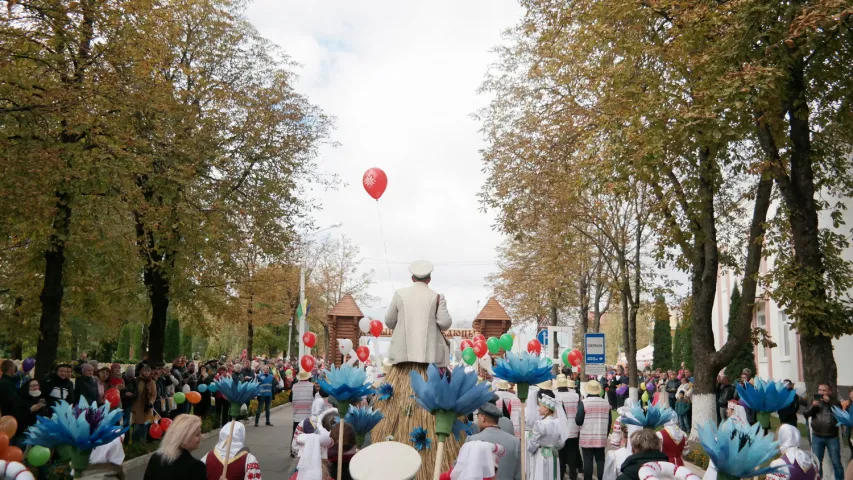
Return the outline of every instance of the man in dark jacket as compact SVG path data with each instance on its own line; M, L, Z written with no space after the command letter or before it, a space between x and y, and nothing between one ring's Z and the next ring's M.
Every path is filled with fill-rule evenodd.
M810 408L806 411L805 416L810 419L812 431L812 449L819 461L822 478L823 476L823 460L825 451L828 450L833 467L835 478L840 479L844 478L840 455L839 431L837 425L837 421L832 412L832 406L840 406L838 399L833 396L831 387L827 384L821 384L818 389L818 393Z
M16 364L11 360L4 360L0 366L0 414L5 415L13 415L19 402L19 396L15 386L15 382Z
M778 411L780 422L786 424L796 427L798 422L797 413L799 409L800 400L796 393L791 403L786 406L782 409ZM794 385L791 381L787 379L783 381L788 391L794 390Z
M729 401L734 398L735 389L726 375L721 375L717 388L717 418L718 424L725 419Z
M680 380L676 377L676 373L671 369L668 373L668 379L665 385L665 389L668 396L669 404L670 408L674 409L676 401L676 394L678 389L681 385Z
M75 388L74 405L78 404L81 397L85 398L89 404L97 404L99 397L98 381L94 377L94 367L88 363L84 363L81 367L81 376L75 380Z
M53 374L41 387L47 401L47 407L50 408L63 399L72 404L75 397L74 392L75 384L71 381L72 371L72 365L65 363L57 365Z
M640 468L647 463L654 462L668 462L668 457L661 451L662 445L662 441L657 436L653 429L643 429L632 434L630 440L633 454L626 458L621 467L621 473L616 480L640 480L639 473Z

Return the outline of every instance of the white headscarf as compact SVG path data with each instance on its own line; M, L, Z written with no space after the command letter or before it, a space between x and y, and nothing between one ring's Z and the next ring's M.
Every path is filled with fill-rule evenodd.
M456 463L451 473L451 480L479 480L486 478L494 477L498 462L497 457L505 455L505 450L503 446L481 441L470 441L463 444L462 448L460 449Z
M90 454L89 463L93 465L100 463L110 463L122 466L125 456L122 443L124 438L124 434L105 445L102 445L94 448Z
M231 421L223 426L219 433L219 440L214 449L217 456L224 460L226 456L226 449L228 442L229 433L231 428L231 423L234 423L234 430L230 448L230 453L227 458L233 459L240 450L244 447L245 435L245 427L242 422L237 422Z
M805 471L809 471L811 468L816 466L816 460L811 452L804 451L799 448L801 439L801 435L798 429L788 424L782 424L779 428L777 432L780 451L792 462L796 462Z
M681 442L681 440L685 437L685 433L679 427L677 421L672 417L665 425L664 430L666 430L670 437L676 444Z
M301 446L299 454L300 459L297 466L297 480L323 480L322 465L322 458L321 453L324 448L328 448L332 443L331 439L328 435L314 434L303 434L298 437L297 442Z

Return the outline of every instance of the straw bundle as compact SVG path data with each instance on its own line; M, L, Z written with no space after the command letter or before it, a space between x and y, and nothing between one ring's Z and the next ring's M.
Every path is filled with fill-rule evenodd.
M410 445L409 434L414 428L419 426L427 430L432 441L431 447L419 452L422 461L420 470L414 480L432 480L433 474L432 469L437 457L438 440L435 429L435 420L432 414L420 407L414 399L409 377L409 372L415 370L425 378L428 364L410 363L402 363L393 366L385 381L394 387L394 396L386 401L376 400L375 407L381 410L385 417L371 432L372 443L383 442L390 434L396 441ZM441 468L442 472L449 471L457 457L464 438L458 441L452 434L445 443L445 450Z

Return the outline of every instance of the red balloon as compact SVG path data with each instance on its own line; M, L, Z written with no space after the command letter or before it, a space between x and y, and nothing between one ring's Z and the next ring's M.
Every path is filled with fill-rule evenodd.
M18 447L13 446L8 446L0 459L5 460L8 462L23 462L23 451Z
M381 321L377 320L372 320L370 323L370 331L371 335L375 337L379 337L384 329L384 325Z
M529 353L538 355L541 354L541 350L542 346L540 342L538 340L534 339L529 342L527 346L527 350Z
M366 346L359 346L356 350L356 354L359 360L363 362L365 362L369 359L370 355L370 351L368 347Z
M313 356L309 355L303 355L300 361L300 364L303 370L308 372L312 371L315 365L315 360Z
M112 409L118 408L121 402L119 391L115 388L111 388L106 391L104 395L104 399L109 403Z
M578 349L574 349L568 353L568 357L569 363L573 366L577 367L580 365L582 358L582 354Z
M309 348L313 348L315 346L317 338L315 334L314 333L309 331L309 332L304 333L302 337L302 340L305 346Z
M247 349L243 349L242 354L241 352L241 357L244 358L247 356Z
M373 198L377 200L382 196L387 186L387 177L384 171L376 167L368 169L364 174L363 179L363 185L368 194Z
M472 341L475 343L479 341L486 342L486 338L484 335L480 334L477 334L473 336Z
M149 435L154 439L158 439L162 438L163 434L163 431L161 427L156 423L152 423L149 429Z
M171 424L172 424L172 420L168 418L162 418L159 422L160 427L163 432L166 432Z
M463 351L467 348L473 348L474 343L470 340L466 339L460 342L460 346L459 347L461 351Z
M473 349L475 354L478 358L482 358L488 353L488 349L486 341L476 341L473 345Z

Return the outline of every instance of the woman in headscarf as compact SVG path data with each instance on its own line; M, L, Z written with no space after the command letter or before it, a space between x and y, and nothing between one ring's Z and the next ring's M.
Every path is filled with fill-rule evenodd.
M143 424L154 420L154 411L153 409L157 394L157 390L155 382L151 377L151 368L144 363L138 374L136 391L136 395L132 405L132 422L134 426L133 438L144 438L146 431Z
M208 480L217 480L221 478L226 457L228 457L225 478L229 480L261 480L261 471L257 460L244 445L246 431L243 423L231 421L220 429L218 442L212 451L202 458L202 462L206 465L207 476ZM229 444L229 434L234 423L233 434Z
M481 441L470 441L463 444L460 450L455 464L449 472L445 472L440 476L440 480L492 480L496 477L498 465L501 457L507 452L503 446L493 443Z
M728 403L727 416L726 414L727 419L731 419L736 422L744 425L749 426L748 416L745 408L736 400L730 400Z
M562 478L559 463L559 451L564 444L568 434L567 429L562 429L561 424L565 419L565 411L561 408L557 408L558 404L553 397L545 395L539 398L539 419L535 421L532 430L532 434L527 444L530 461L528 465L528 478L540 480L558 480Z
M30 379L23 383L19 391L20 400L17 403L17 410L13 412L17 423L17 431L12 440L13 445L21 445L25 438L24 434L30 426L36 424L38 415L49 416L50 414L46 406L46 401L43 397L43 392L40 390L39 383L36 379Z
M771 462L770 467L776 467L788 466L775 473L766 475L767 480L814 480L819 478L819 463L817 458L812 452L800 449L801 434L797 428L787 424L781 424L778 433L778 440L781 457Z
M290 478L290 480L327 480L331 478L328 469L324 463L322 454L332 445L332 439L326 434L306 434L300 436L297 441L299 445L299 461L297 466L297 470Z
M676 420L672 418L657 435L662 439L662 444L661 451L667 455L669 462L679 466L684 466L683 455L688 449L687 436L684 431L679 428Z

